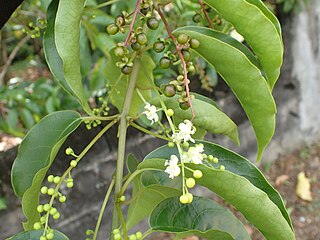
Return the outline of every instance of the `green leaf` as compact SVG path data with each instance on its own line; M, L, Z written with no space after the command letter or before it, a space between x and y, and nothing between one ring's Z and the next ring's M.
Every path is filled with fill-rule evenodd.
M214 156L218 158L220 162L216 166L219 168L222 164L229 171L240 176L244 177L250 181L253 185L266 193L269 197L272 202L277 205L283 216L286 220L292 229L293 229L292 223L289 215L286 209L283 201L280 195L266 179L259 169L251 162L245 158L233 152L218 145L209 142L203 141L197 141L197 143L202 143L204 146L204 150L205 154ZM155 158L168 159L172 155L177 155L179 151L175 148L170 148L165 145L153 151L146 156L145 159L151 159ZM163 185L167 185L167 182L162 181ZM164 172L158 172L159 174Z
M25 128L28 129L33 128L31 127L35 124L34 119L32 113L27 109L24 108L19 111L20 112L21 120Z
M54 31L51 36L50 43L56 45L56 51L53 49L53 56L58 54L62 61L62 69L61 66L61 61L57 60L60 65L56 66L58 71L58 69L63 71L65 81L63 86L68 85L67 90L71 90L74 96L76 96L85 111L89 114L91 114L91 110L84 96L80 66L80 23L84 6L85 0L60 0L57 7L57 2L53 1L49 9L53 11L51 16L50 21L54 21L54 25L51 25L49 30ZM50 51L50 45L46 50ZM63 82L63 79L59 80ZM55 12L56 16L54 17Z
M39 240L39 239L43 233L43 230L30 230L32 231L27 231L19 233L7 239L8 240ZM54 231L54 236L53 240L69 240L69 238L62 233L56 230L52 230Z
M206 3L217 10L223 17L223 18L232 23L238 32L244 37L260 60L261 64L267 75L270 88L272 89L276 82L279 76L283 57L283 46L279 23L275 17L265 5L259 0L231 0L227 1L213 0L205 0Z
M121 113L124 103L128 85L128 77L122 74L121 70L117 67L115 65L119 60L112 51L111 56L108 62L106 68L106 76L108 76L108 79L111 86L110 97L110 101ZM141 64L141 68L138 74L136 85L136 89L137 87L147 102L152 97L153 85L153 76L152 72L155 67L155 64L149 55L143 55L140 60ZM130 109L130 116L136 116L141 108L144 104L142 99L141 99L136 91L133 92L132 103Z
M200 99L194 98L196 99L192 99L192 104L194 109L195 115L194 119L192 121L194 125L198 128L206 130L212 133L223 134L227 136L237 144L239 144L238 132L236 124L225 114L217 108L212 104L207 102ZM174 116L180 119L192 119L192 113L190 107L188 110L184 110L179 107L178 98L180 97L176 95L176 96L168 98L169 97L162 96L162 99L167 107L173 109L175 114Z
M194 233L198 235L197 233L201 233L202 237L209 239L231 240L235 239L240 240L251 240L243 225L232 213L229 209L221 206L213 201L206 198L194 196L192 203L188 204L181 204L178 197L169 198L161 202L153 211L150 217L150 225L153 230L178 233L186 232L189 234Z
M291 228L277 206L270 200L267 194L255 186L247 179L226 170L219 170L203 165L197 165L188 163L190 164L185 164L188 168L201 170L204 176L200 179L197 179L197 184L201 185L206 187L220 196L240 211L268 240L291 240L295 239L294 234ZM164 171L165 168L164 164L166 159L145 159L138 167L138 169L152 168L156 170ZM191 171L186 171L186 177L191 177L192 175Z
M22 207L25 214L29 221L24 224L25 230L31 230L33 223L39 219L39 214L36 210L39 200L39 195L40 187L45 175L56 155L60 147L67 137L70 134L78 127L81 121L80 114L73 111L60 111L48 115L38 122L28 133L20 145L17 157L13 163L12 172L12 182L13 188L17 196L22 197Z
M275 127L275 121L276 107L268 85L261 73L259 68L251 61L252 55L249 50L245 48L242 44L228 36L210 29L199 27L185 27L176 30L176 34L182 32L187 34L192 38L197 38L200 42L200 47L194 50L200 55L215 67L215 68L230 87L238 99L245 111L253 127L257 140L258 147L257 160L259 160L265 148L270 141L274 133Z

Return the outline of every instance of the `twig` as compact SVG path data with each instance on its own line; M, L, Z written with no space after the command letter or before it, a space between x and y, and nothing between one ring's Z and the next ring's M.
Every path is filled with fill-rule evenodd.
M135 21L140 8L141 2L141 0L137 0L137 1L133 17L132 21L130 25L130 29L125 41L124 46L125 48L128 45L131 34L132 33Z
M215 29L214 28L213 24L205 8L205 6L202 0L198 0L199 5L200 5L203 12L205 16L205 17L207 20L209 24L209 26L211 29Z
M30 39L30 35L27 35L22 39L20 41L13 50L9 56L0 74L0 86L3 85L4 81L4 78L8 70L8 69L16 55L24 43Z
M181 48L177 43L177 41L175 37L172 33L170 29L167 21L163 13L159 7L155 10L157 10L164 24L166 29L169 36L173 41L175 45L177 52L181 61L183 67L184 83L186 90L186 91L188 102L190 106L192 114L192 120L195 116L195 114L191 99L189 86L188 83L188 76L187 65L182 53Z

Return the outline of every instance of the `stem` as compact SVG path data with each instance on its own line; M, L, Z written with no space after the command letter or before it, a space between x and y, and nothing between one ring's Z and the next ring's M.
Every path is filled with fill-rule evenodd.
M120 0L111 0L106 2L105 2L96 6L92 7L93 9L97 9L110 5L119 1Z
M182 53L181 48L177 43L177 41L175 37L170 29L167 21L163 13L159 7L155 10L157 10L164 24L166 29L169 36L173 41L175 45L176 49L182 64L183 69L184 81L184 85L185 85L188 102L190 106L192 114L192 120L195 116L195 114L191 99L189 86L188 81L188 76L187 65Z
M167 137L160 135L154 132L148 130L144 128L133 122L130 122L130 125L135 128L145 133L161 139L168 141L172 140L171 139Z
M119 132L118 155L116 171L115 188L115 197L118 197L121 191L123 178L123 171L125 160L125 146L126 142L127 124L127 117L129 113L133 94L140 67L139 61L135 60L133 70L131 75L129 84L124 104L122 113L120 117ZM112 225L112 230L119 227L119 215L115 208L113 212ZM113 236L110 237L113 239Z
M119 114L115 114L117 115L109 116L105 117L97 116L84 117L82 118L84 122L85 121L92 121L96 120L107 121L115 119L119 117Z
M103 215L105 211L106 206L112 190L114 186L115 183L114 178L111 182L106 194L106 195L101 208L100 211L98 219L96 225L93 237L93 240L96 240L97 236L99 230Z
M203 12L205 16L205 17L207 20L209 24L209 26L211 29L215 29L214 28L213 24L205 8L205 6L202 0L198 0L199 5L200 5Z
M133 17L132 21L130 25L130 29L125 41L124 46L124 47L128 47L126 46L128 45L131 34L133 31L134 24L137 16L137 14L140 8L141 0L137 0L137 1Z
M113 126L117 121L116 119L115 119L103 128L93 139L80 154L76 159L77 162L79 162L83 157L97 141L101 138L103 134ZM51 208L51 205L52 207L55 197L57 196L58 190L66 177L69 176L70 178L70 173L73 168L74 167L70 166L68 168L62 176L60 182L56 185L54 193L51 197L49 204ZM49 216L50 216L49 212L48 210L46 217L46 221L44 230L43 234L44 236L46 232L48 227Z

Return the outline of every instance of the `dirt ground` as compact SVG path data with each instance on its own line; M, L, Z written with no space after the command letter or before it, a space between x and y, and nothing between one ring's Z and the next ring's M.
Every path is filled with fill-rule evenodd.
M293 223L297 240L320 240L320 143L311 146L307 146L282 156L272 164L265 164L260 168L270 181L281 194L285 202L291 216ZM295 191L297 183L297 174L304 171L311 184L311 192L313 200L311 202L302 200L296 195ZM260 233L251 226L246 224L246 227L251 236L252 240L262 240L264 239ZM155 240L170 240L175 238L167 234L157 234L150 239ZM185 240L198 240L199 238L195 237L191 237Z

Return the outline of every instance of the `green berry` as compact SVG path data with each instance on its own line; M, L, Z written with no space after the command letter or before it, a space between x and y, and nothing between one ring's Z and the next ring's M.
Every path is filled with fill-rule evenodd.
M124 15L118 15L115 19L115 25L120 26L124 26L125 24L125 20L123 16Z
M203 175L202 171L198 170L195 170L193 173L194 178L198 179L202 177Z
M130 66L125 65L125 67L124 65L121 69L121 72L126 75L129 75L132 71L133 68Z
M137 51L141 50L141 45L137 42L131 44L131 48L135 51Z
M120 234L120 230L119 229L115 229L111 232L115 235L116 234Z
M129 236L129 240L136 240L137 239L135 234L133 234Z
M58 220L60 217L60 213L58 212L53 215L53 219Z
M111 35L114 35L118 33L119 29L120 28L116 25L112 23L113 24L109 24L106 29L107 33Z
M56 208L51 208L49 212L50 215L53 215L57 213L58 212Z
M188 149L190 146L191 145L187 142L184 142L182 145L182 147Z
M169 58L167 57L162 57L159 62L160 67L164 69L166 69L170 67L171 62Z
M150 7L144 7L146 8L141 8L140 11L143 15L148 15L146 14L150 11Z
M221 165L220 168L221 171L224 171L225 170L225 166L223 165Z
M66 196L62 195L64 196L60 196L59 198L59 202L64 203L66 200Z
M167 112L166 112L169 117L171 117L175 114L174 113L173 109L167 109Z
M114 234L114 240L121 240L121 238L122 238L120 233L116 233L118 234Z
M188 196L186 195L181 195L179 199L182 204L187 204L189 200Z
M136 36L136 40L138 44L142 45L146 45L148 41L147 36L145 33L140 33Z
M162 52L165 48L165 44L161 41L158 41L154 43L153 46L153 50L158 53Z
M72 148L70 147L68 147L65 151L66 155L70 155L74 154L74 152Z
M77 166L77 161L76 160L72 160L70 163L70 166L74 168L75 167Z
M149 19L148 17L147 24L148 28L152 30L156 30L157 29L159 25L159 21L154 17L150 17Z
M179 44L186 44L187 43L189 39L188 35L187 35L183 33L182 33L178 35L177 40Z
M165 86L163 92L166 97L173 97L176 93L176 89L175 85L171 84L169 84Z
M68 181L66 185L67 187L68 188L72 188L74 185L74 183L70 181L69 182Z
M37 210L37 212L41 213L45 210L44 209L43 205L38 205Z
M44 210L44 211L48 212L50 209L51 208L49 204L45 204L43 208Z
M61 178L59 176L55 176L54 179L53 183L54 182L56 184L58 184L60 182Z
M194 187L196 183L194 178L189 178L186 180L186 184L188 188L193 188Z
M86 231L86 235L88 235L88 236L93 234L94 232L92 230L88 229Z
M40 192L43 194L47 194L48 192L48 187L44 186L40 189Z
M179 107L183 110L186 110L190 108L190 105L188 101L183 102L179 103Z
M176 145L172 142L168 142L168 147L170 148L172 148Z
M46 215L42 215L44 216L40 217L40 223L43 224L46 222Z
M55 233L51 232L47 234L46 233L46 238L49 240L53 239L54 238L54 234Z
M197 13L193 15L192 19L195 23L199 23L202 19L202 16L198 13Z
M193 195L191 193L187 193L186 195L188 199L188 203L191 203L193 200Z
M47 192L47 194L51 196L55 193L55 189L53 188L49 188Z
M34 223L33 227L35 230L39 230L41 227L41 226L40 222L35 222L37 223Z
M194 49L198 48L200 46L200 42L196 39L191 39L190 42L190 47Z
M124 47L120 46L118 46L114 49L114 53L117 57L122 58L124 57L125 53Z
M182 54L185 61L189 61L191 57L191 55L189 51L187 50L182 50Z
M212 161L215 165L216 164L219 162L218 158L214 157Z
M126 198L124 195L119 198L120 202L125 202Z
M49 175L47 179L49 183L50 182L53 182L54 180L54 176L53 175Z
M40 240L47 240L46 236L40 236Z
M214 158L213 155L208 155L208 159L209 161L213 161Z
M136 231L136 235L137 239L141 239L143 235L142 234L139 230L137 233Z

